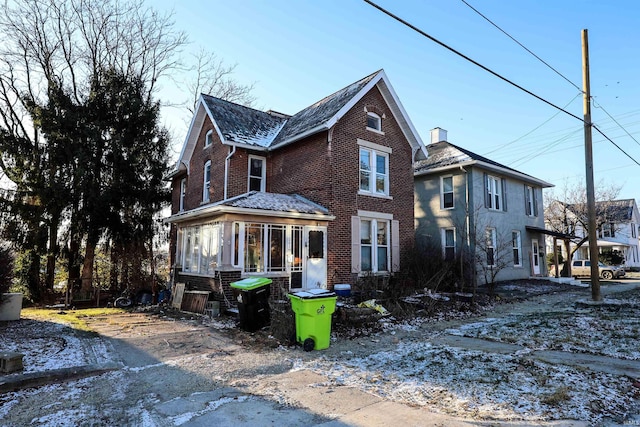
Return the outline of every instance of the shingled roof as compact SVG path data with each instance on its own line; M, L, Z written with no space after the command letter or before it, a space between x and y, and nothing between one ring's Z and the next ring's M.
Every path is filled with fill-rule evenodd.
M215 129L223 144L244 146L251 149L266 151L273 150L319 132L327 131L367 93L375 86L380 90L409 144L417 151L422 151L424 158L427 154L424 145L388 80L383 70L379 70L345 87L305 108L292 116L271 112L260 111L208 95L202 94L200 98L178 160L174 169L166 178L171 179L183 171L188 171L189 160L197 143L198 136L208 116L213 123Z
M165 220L167 222L180 222L202 217L209 217L225 213L237 213L268 216L270 217L301 218L319 220L332 220L336 217L332 216L328 209L297 194L283 194L252 191L228 199L204 205L195 209L175 214Z
M423 160L417 161L414 165L414 173L416 176L434 173L443 169L448 169L468 165L477 165L492 170L496 170L516 176L523 180L533 182L546 187L551 187L552 185L532 176L507 166L445 141L439 142L427 145L428 158Z
M285 118L247 107L208 95L202 94L202 100L225 140L248 145L253 145L263 147L268 147L282 129L287 122Z

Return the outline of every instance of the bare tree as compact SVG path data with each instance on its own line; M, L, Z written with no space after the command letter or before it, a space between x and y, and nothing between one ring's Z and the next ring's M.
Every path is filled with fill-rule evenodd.
M192 96L191 100L184 102L188 110L193 115L198 98L203 93L243 105L250 107L254 104L256 98L252 95L255 84L245 85L240 84L230 76L235 72L236 64L232 65L228 65L213 52L201 49L191 56L193 64L190 70L190 79L184 85L186 92Z
M570 183L566 180L564 185L555 190L545 192L545 218L546 226L553 231L576 236L575 245L568 256L566 262L570 261L576 251L588 241L589 224L587 210L586 189L583 183ZM614 232L619 222L621 210L616 200L621 190L621 186L613 183L608 184L601 180L595 187L596 207L596 227L600 230L604 227L611 227Z
M139 0L15 0L5 1L0 12L0 122L0 167L13 188L0 199L2 211L26 237L13 240L16 246L30 251L32 277L29 281L31 290L38 290L40 255L48 255L46 284L51 287L53 281L54 265L60 244L58 236L66 236L65 245L71 282L79 277L79 253L84 233L79 227L80 210L100 187L79 188L80 180L90 169L78 155L78 148L98 144L93 135L83 134L78 121L70 120L91 98L93 84L104 70L111 70L140 82L145 89L144 102L151 103L160 79L169 75L181 62L176 54L187 42L185 33L176 31L170 14L160 14ZM44 110L63 127L57 134L67 136L54 141L52 132L45 136L40 119ZM63 224L69 228L66 233L59 232ZM86 248L92 254L93 248Z

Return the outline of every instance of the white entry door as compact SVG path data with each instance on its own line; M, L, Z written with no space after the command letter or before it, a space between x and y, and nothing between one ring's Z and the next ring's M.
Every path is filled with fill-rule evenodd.
M539 275L540 273L540 263L539 256L540 258L539 249L539 244L537 239L533 239L532 242L532 267L533 275Z
M303 287L306 289L326 288L327 282L327 231L326 227L322 227L304 226L304 248L303 255L305 262L303 270Z

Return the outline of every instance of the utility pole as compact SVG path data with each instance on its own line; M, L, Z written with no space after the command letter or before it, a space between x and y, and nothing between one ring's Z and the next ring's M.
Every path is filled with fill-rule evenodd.
M590 88L589 60L588 45L588 29L582 29L582 50L583 98L584 128L585 150L586 186L587 204L588 226L589 253L591 272L591 287L592 299L595 301L602 301L599 279L599 264L596 228L596 217L593 160L591 111Z

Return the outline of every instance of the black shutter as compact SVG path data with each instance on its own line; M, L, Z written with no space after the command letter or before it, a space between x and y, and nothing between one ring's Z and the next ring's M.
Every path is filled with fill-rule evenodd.
M533 211L534 209L533 215L537 217L538 215L538 214L537 193L535 188L534 187L530 187L532 188L533 204Z
M483 178L484 176L483 182L484 180L484 196L485 208L489 208L489 202L490 196L488 188L488 174L486 173L484 173Z
M502 193L503 208L502 210L506 212L507 210L507 184L506 179L502 178L501 177Z

